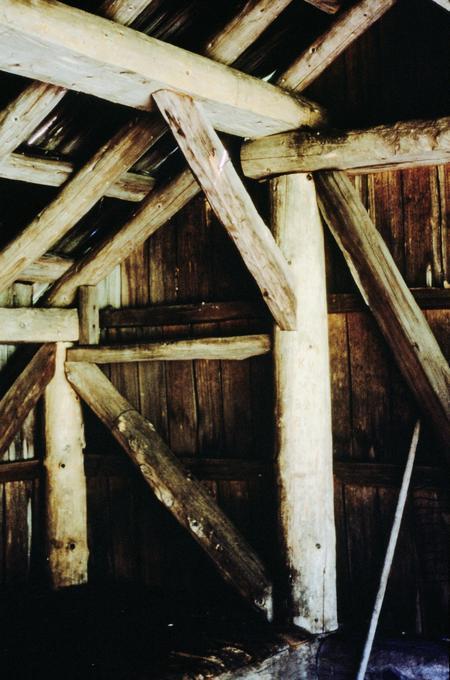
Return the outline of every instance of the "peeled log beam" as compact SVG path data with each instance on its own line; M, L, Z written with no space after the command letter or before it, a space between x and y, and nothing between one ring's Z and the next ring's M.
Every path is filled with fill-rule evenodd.
M138 16L154 1L152 0L104 0L98 11L100 15L112 20L121 25L128 26L133 23Z
M399 122L392 125L381 125L365 130L354 130L346 132L314 132L296 131L272 136L244 144L241 151L242 168L247 177L260 178L274 175L301 172L311 172L324 169L354 170L358 173L400 169L447 163L450 159L450 116L436 120Z
M240 12L208 43L204 52L206 56L225 64L232 64L248 46L252 44L259 36L289 4L293 0L248 0Z
M34 343L64 341L77 341L79 336L78 314L76 309L47 309L25 308L0 308L0 343Z
M332 14L336 13L340 9L341 3L339 0L305 0L306 2L327 13Z
M277 439L277 467L280 521L286 576L288 623L296 625L313 634L328 632L337 629L335 542L333 498L333 459L325 259L323 233L313 182L305 174L277 178L271 182L272 219L275 236L294 276L297 301L298 331L288 332L274 328L274 349Z
M342 173L335 171L316 173L320 209L348 264L357 285L375 317L386 340L390 346L401 371L422 411L433 425L436 435L443 443L450 463L448 444L450 440L450 370L437 342L424 317L396 266L388 249L369 216L350 180Z
M14 153L5 158L0 164L0 177L2 178L48 186L60 187L76 172L73 164L67 161L55 160L27 155ZM127 172L110 186L104 195L126 201L140 202L149 192L155 184L153 177Z
M288 266L271 233L259 215L244 185L233 167L227 151L199 106L189 97L168 91L161 91L154 94L154 98L171 129L183 153L214 211L225 227L240 252L247 267L261 290L264 299L279 326L286 330L293 330L296 325L296 304Z
M19 280L27 282L43 283L57 280L70 268L74 261L70 258L62 257L51 253L47 253L42 256L23 270L19 277Z
M277 81L280 86L288 90L301 91L318 78L321 73L353 42L361 35L389 9L394 5L396 0L362 0L341 15L328 31L314 41L283 74Z
M270 336L266 335L249 335L245 336L218 338L199 338L188 340L180 340L132 345L91 347L79 347L68 350L68 361L78 361L102 364L142 361L171 361L200 359L205 360L242 360L270 352L271 347Z
M47 344L40 348L0 401L0 454L6 450L13 440L17 431L36 404L53 375L55 370L55 345Z
M0 6L0 68L8 72L31 77L99 97L117 103L149 111L152 107L151 94L163 87L183 92L201 100L212 123L216 128L233 134L256 137L296 128L303 125L315 126L323 122L324 114L321 108L306 100L301 100L274 86L200 56L58 2L49 3L44 0L3 0Z
M45 515L46 519L47 559L52 587L56 589L86 583L88 574L87 508L83 450L85 445L82 414L79 398L66 378L64 371L66 346L59 342L56 351L56 363L55 374L45 391L45 448L44 465L46 476L45 492L46 496Z
M21 233L0 252L0 292L12 284L26 267L49 250L57 241L87 213L104 194L109 186L115 182L124 172L136 162L146 149L153 135L144 118L127 124L110 140L99 149L93 156L73 177L64 187L53 202L43 210L38 215Z
M264 613L270 621L272 615L272 587L264 568L257 556L218 507L202 485L194 479L159 436L152 425L131 406L117 391L98 367L85 363L68 362L66 366L67 376L79 394L108 428L127 453L159 500L192 536L211 558L222 575L252 606Z

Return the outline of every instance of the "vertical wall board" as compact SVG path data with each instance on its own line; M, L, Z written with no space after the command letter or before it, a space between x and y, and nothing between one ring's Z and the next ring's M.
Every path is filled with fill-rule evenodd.
M255 458L263 460L274 460L274 443L275 433L274 412L275 404L273 377L273 361L271 353L263 356L256 357L249 359L252 422L252 445Z
M443 269L443 276L444 282L450 283L450 247L449 240L450 218L450 164L437 166L438 180L438 185L440 209L441 223L441 246Z
M352 586L349 568L347 537L346 510L345 501L345 485L335 477L334 482L334 503L336 534L336 563L337 585L338 619L339 624L342 625L351 620L351 598Z
M137 563L136 526L137 518L135 508L136 480L132 478L109 477L108 482L110 509L112 550L114 575L115 580L119 582L127 581L132 582L137 580L138 572Z
M151 421L160 435L167 441L169 436L168 431L168 413L166 379L166 363L161 361L156 362L141 362L137 364L138 368L138 375L140 394L140 409L142 414ZM142 335L148 341L156 341L162 337L162 332L160 328L141 328Z
M356 459L381 461L389 459L389 405L388 364L389 356L386 348L376 329L375 321L367 314L354 312L347 314L351 386L352 422L352 457Z
M211 268L212 264L211 251L211 239L209 213L205 199L202 193L188 204L175 218L177 226L177 254L178 282L177 297L180 302L187 302L210 299L212 283Z
M333 446L334 458L345 459L351 456L352 446L351 384L348 337L347 314L328 314L328 329L329 335L332 408L333 440Z
M368 182L369 198L368 205L369 213L387 245L400 272L404 275L405 271L405 245L403 215L403 204L401 172L391 171L368 175Z
M12 585L21 584L28 582L30 570L31 538L32 527L31 522L32 492L32 481L27 481L6 482L4 492L5 524L6 528L4 561L5 577L5 582Z
M87 476L88 525L89 563L89 582L93 584L100 584L113 580L113 556L111 511L108 478L104 476Z

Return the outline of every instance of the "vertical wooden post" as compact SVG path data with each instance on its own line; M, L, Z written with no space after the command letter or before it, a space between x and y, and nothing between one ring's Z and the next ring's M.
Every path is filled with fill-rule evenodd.
M83 345L94 345L99 343L100 335L99 312L97 297L97 287L90 285L79 286L79 322L80 328L79 343Z
M331 405L325 270L323 232L317 205L314 184L310 175L297 174L279 177L271 181L272 215L274 234L282 252L290 265L297 299L298 331L283 331L275 327L274 340L275 383L276 387L279 503L281 532L287 573L287 616L292 623L314 634L334 630L337 626L335 565L335 533L333 499Z
M82 414L79 398L66 378L64 368L67 343L57 343L55 373L45 392L45 427L46 449L44 463L46 474L46 499L47 555L52 587L57 588L81 584L87 581L88 554L87 535L86 485L83 456L84 438Z

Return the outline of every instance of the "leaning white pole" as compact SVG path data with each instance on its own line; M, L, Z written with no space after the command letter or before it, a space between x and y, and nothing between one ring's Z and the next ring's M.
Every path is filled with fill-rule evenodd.
M84 439L82 413L79 398L66 378L64 368L67 343L57 343L55 373L45 392L45 433L46 447L44 461L46 476L46 518L47 552L51 584L54 589L81 584L87 581L88 558L86 484L83 457Z
M362 658L358 672L357 680L364 680L372 648L374 638L382 606L396 546L410 482L413 468L420 431L420 420L418 420L415 426L403 478L396 509L395 514L380 580L379 588L377 594Z
M274 333L274 350L277 423L279 504L281 532L288 586L286 615L290 622L314 634L337 629L335 554L335 533L333 499L331 403L324 247L322 226L317 206L314 184L310 175L295 174L271 180L272 218L275 238L290 267L293 276L297 301L298 331L282 331L276 326Z

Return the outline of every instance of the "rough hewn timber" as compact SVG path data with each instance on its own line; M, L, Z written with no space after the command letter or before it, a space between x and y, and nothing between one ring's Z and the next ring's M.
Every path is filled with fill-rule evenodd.
M0 308L0 343L34 343L64 341L77 341L79 336L78 314L76 309L47 309L25 308Z
M287 572L287 621L315 634L335 630L337 626L335 538L333 495L331 403L324 243L322 226L316 200L314 184L306 174L279 177L271 182L272 221L274 233L281 250L289 263L294 278L297 301L298 331L292 332L274 329L275 396L276 400L277 468L281 538L284 550L283 558Z
M29 413L36 404L53 375L55 370L55 346L50 343L40 348L0 401L0 454L4 452L13 440L16 433Z
M254 607L262 612L269 620L272 616L272 587L264 568L256 554L235 529L201 485L190 475L159 436L152 425L131 406L115 389L99 368L91 364L67 362L66 369L68 377L80 395L109 429L128 454L160 501L190 533L213 561L224 578Z
M154 98L171 129L184 155L215 213L224 225L240 252L247 267L255 279L267 304L280 328L292 331L296 326L296 304L288 266L271 233L257 211L245 187L232 164L227 151L199 106L189 97L168 91L159 91L154 94Z
M201 100L213 125L218 129L238 135L255 137L297 128L302 125L320 125L324 119L324 112L320 107L306 100L299 99L274 86L200 56L58 2L49 3L44 0L3 0L0 6L0 69L90 94L117 103L149 111L152 107L151 94L162 87L184 92Z
M79 313L79 343L83 345L96 345L99 343L100 335L99 312L97 297L97 290L96 286L81 286L78 291Z
M448 446L450 439L450 370L437 342L424 317L397 268L382 238L370 218L350 180L342 173L335 171L317 173L316 179L320 209L346 259L356 283L375 317L386 340L390 346L401 371L424 414L433 425L436 435L443 443L449 459Z
M329 14L335 14L340 8L341 4L340 0L305 0L305 1L323 11Z
M66 347L63 343L58 343L56 351L56 364L55 373L45 392L45 454L44 459L46 504L45 508L47 549L47 559L51 584L54 589L82 584L87 581L88 571L87 520L86 485L84 469L83 449L85 445L82 413L79 398L65 376L64 367Z
M73 262L71 258L61 256L51 253L46 253L24 269L19 276L19 280L29 282L38 283L42 283L54 281L58 279L72 266Z
M291 91L302 91L310 84L353 42L361 35L389 9L394 5L396 0L362 0L355 5L341 14L331 28L313 42L283 74L277 81L280 86Z
M434 120L400 122L390 125L381 125L365 130L353 130L346 132L317 132L298 131L276 135L244 144L241 152L242 168L247 177L260 178L274 175L301 172L310 172L325 169L351 170L358 173L400 169L447 163L450 159L450 116Z

